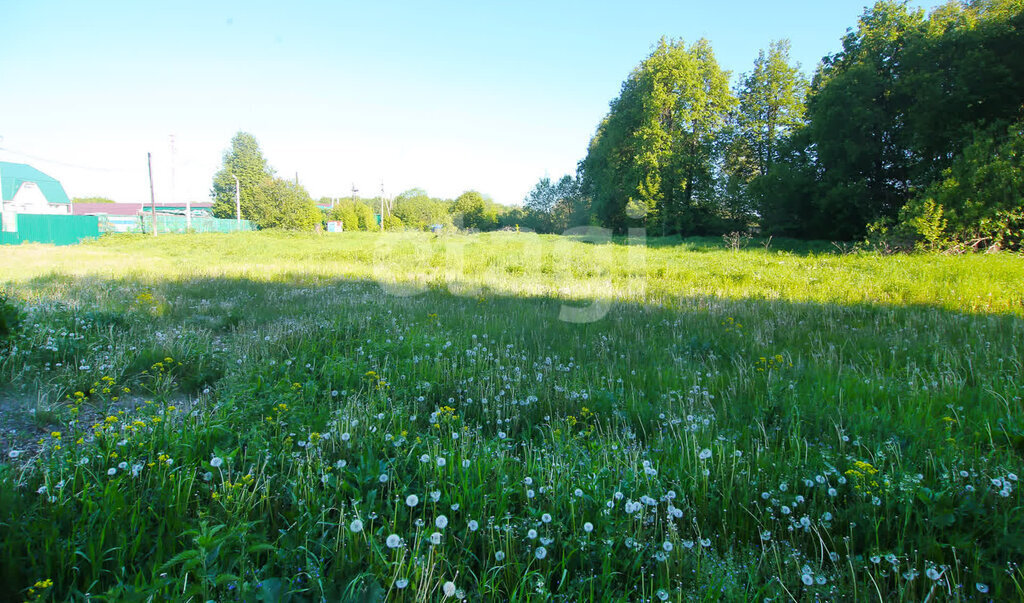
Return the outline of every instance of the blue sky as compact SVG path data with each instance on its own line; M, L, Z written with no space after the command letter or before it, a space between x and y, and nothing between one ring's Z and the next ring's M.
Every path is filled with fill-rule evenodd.
M644 59L660 36L711 40L721 66L736 75L749 70L758 50L778 38L790 38L794 57L809 74L823 55L839 50L841 37L863 11L864 0L773 2L538 2L530 0L511 2L62 2L4 0L0 42L0 160L30 163L60 179L71 196L107 196L123 202L147 200L146 152L152 152L158 201L208 200L211 180L235 131L252 132L278 175L299 179L314 197L347 195L354 182L363 197L378 193L382 180L389 196L415 186L445 198L474 188L505 204L519 203L540 177L574 172L597 125L631 69Z

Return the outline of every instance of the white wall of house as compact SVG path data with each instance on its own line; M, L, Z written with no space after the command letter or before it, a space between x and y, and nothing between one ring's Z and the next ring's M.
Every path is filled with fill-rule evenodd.
M32 182L23 182L15 194L12 200L3 202L3 212L12 211L18 213L49 214L70 214L70 204L50 204L37 185Z
M2 232L17 232L17 214L13 211L8 211L5 209L0 210L0 224L2 224Z

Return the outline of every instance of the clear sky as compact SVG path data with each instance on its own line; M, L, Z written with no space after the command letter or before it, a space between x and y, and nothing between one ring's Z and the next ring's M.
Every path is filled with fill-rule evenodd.
M540 177L572 173L622 82L661 36L710 40L721 65L735 76L750 69L759 49L780 38L790 38L794 57L809 74L823 55L839 50L841 37L864 10L864 0L734 1L534 1L412 2L408 1L318 2L141 2L2 0L0 16L0 160L29 163L61 180L70 196L107 196L119 201L149 200L145 153L152 152L157 199L208 201L211 181L232 136L240 129L254 134L278 175L298 179L314 197L348 195L354 182L362 196L375 196L383 182L389 196L416 186L435 196L452 197L473 188L505 204L519 203Z

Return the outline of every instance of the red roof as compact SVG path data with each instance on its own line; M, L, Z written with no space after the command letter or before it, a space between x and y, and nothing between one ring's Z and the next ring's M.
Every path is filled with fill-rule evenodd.
M128 216L135 215L142 211L148 211L151 206L147 203L72 203L72 215L111 215ZM187 207L185 203L156 203L158 211L170 209L179 209L183 210ZM191 203L192 210L212 208L212 202Z
M139 203L72 203L72 215L111 215L130 216L138 214L143 208L143 204Z

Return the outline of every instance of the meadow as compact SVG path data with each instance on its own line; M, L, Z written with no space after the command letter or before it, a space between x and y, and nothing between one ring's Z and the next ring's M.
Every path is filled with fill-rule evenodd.
M0 600L188 601L561 600L615 601L1024 600L1024 513L1017 477L1024 471L1024 261L1019 255L885 255L781 241L731 250L719 240L539 236L525 233L458 235L351 233L329 236L256 233L109 237L73 247L30 245L0 248L0 289L9 332L0 339Z

